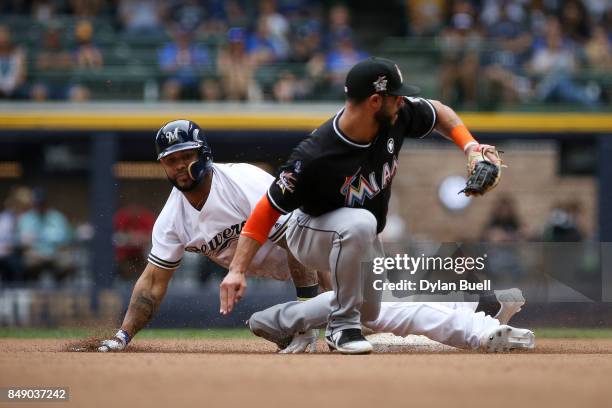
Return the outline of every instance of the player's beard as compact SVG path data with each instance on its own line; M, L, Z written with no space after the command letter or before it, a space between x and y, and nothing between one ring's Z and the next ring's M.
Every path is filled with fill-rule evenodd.
M187 192L192 191L196 188L197 188L200 183L202 179L201 177L199 180L193 180L189 175L188 178L190 182L190 183L186 185L184 184L179 184L175 177L174 179L168 176L167 177L168 179L172 185L182 192Z
M379 133L384 133L392 127L395 114L394 116L385 111L383 106L380 110L376 112L374 116L379 128Z

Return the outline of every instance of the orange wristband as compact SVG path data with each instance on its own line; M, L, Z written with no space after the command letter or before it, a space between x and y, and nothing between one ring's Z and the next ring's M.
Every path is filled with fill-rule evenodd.
M272 207L266 195L265 194L258 203L250 216L242 230L241 235L243 235L256 240L262 245L264 244L268 237L269 232L276 221L280 217L281 213Z
M468 146L473 144L477 144L477 141L473 137L470 132L465 125L461 124L452 129L450 136L457 146L461 148L464 152Z

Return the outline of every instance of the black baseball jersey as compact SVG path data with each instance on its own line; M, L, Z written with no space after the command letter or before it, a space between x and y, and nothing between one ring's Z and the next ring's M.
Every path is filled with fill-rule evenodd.
M381 232L385 226L392 180L398 169L398 155L405 137L420 138L427 136L435 127L437 115L434 107L428 100L420 98L406 98L405 103L398 113L398 118L393 126L379 133L371 143L361 144L350 140L340 129L338 123L344 110L339 111L336 115L321 126L295 148L286 164L281 167L279 175L268 191L268 198L273 207L284 214L299 208L307 214L317 216L342 207L364 208L370 211L377 218L377 232Z

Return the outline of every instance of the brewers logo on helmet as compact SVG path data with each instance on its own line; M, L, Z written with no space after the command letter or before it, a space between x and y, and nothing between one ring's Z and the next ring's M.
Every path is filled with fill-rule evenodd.
M198 160L190 164L189 169L189 176L195 181L199 181L203 176L209 172L212 167L212 152L203 132L196 123L188 120L176 120L168 123L161 127L158 131L155 138L155 143L157 155L157 161L173 153L185 150L198 149Z

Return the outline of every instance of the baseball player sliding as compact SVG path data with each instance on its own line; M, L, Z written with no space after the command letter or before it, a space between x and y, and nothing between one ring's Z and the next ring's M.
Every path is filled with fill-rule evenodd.
M405 138L423 138L435 130L456 143L467 154L471 179L465 194L482 194L499 182L501 162L494 147L480 144L475 140L454 111L440 102L411 97L418 93L418 88L405 84L398 66L391 60L373 57L356 64L348 73L345 84L346 102L343 108L296 147L279 175L259 202L243 228L234 257L220 290L221 314L229 313L246 291L245 275L261 248L265 247L269 231L281 215L293 212L285 234L288 247L297 260L308 268L331 271L333 290L301 303L291 302L275 306L253 315L248 322L253 333L274 342L281 348L289 347L302 348L301 338L314 328L326 326L326 341L330 349L347 354L362 354L372 352L372 347L362 334L361 325L379 321L381 292L372 289L373 273L362 274L362 263L384 255L378 235L385 226L392 181L398 166L398 154ZM533 346L533 332L500 325L495 332L478 338L477 345L492 349Z
M120 351L150 321L162 301L173 273L180 264L184 251L201 253L223 267L229 267L237 241L246 219L273 178L265 172L249 164L213 164L211 150L202 131L195 123L185 120L177 120L167 124L157 131L155 141L158 159L174 187L155 223L152 235L152 248L148 258L148 263L135 285L127 312L120 329L114 338L103 341L99 346L99 351ZM276 228L272 230L269 241L255 259L249 269L249 274L283 280L292 279L295 285L298 298L306 299L316 296L319 290L316 272L303 268L288 251L273 243L284 240L285 220L281 218Z
M151 319L161 303L174 271L179 265L184 251L199 252L223 266L228 266L234 254L238 236L251 211L274 179L264 171L247 164L213 164L211 152L203 132L195 123L185 120L177 120L164 125L157 133L155 142L159 161L174 187L155 224L149 263L135 285L129 306L120 330L115 336L93 345L97 351L122 351L130 341ZM490 311L490 316L482 312L475 313L476 303L455 304L451 303L385 303L378 319L369 326L374 330L390 332L403 336L410 334L423 334L443 343L462 348L480 347L477 339L506 323L520 308L524 302L521 295L508 291L499 293L494 302L496 310ZM281 248L288 218L282 217L273 229L268 240L249 267L248 274L285 280L292 276L298 296L302 298L313 298L318 292L317 275L296 262L289 252ZM296 353L315 349L316 331L309 330L291 339L280 352Z

